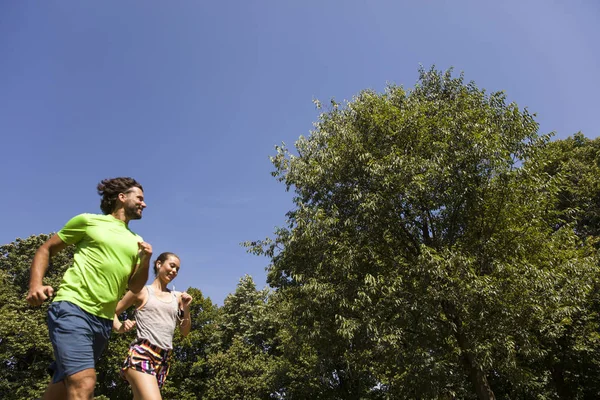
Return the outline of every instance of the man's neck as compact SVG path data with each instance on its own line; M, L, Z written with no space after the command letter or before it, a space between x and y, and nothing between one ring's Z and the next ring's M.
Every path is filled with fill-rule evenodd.
M119 209L114 211L111 215L115 218L122 221L128 226L129 219L126 216L123 208L121 208Z

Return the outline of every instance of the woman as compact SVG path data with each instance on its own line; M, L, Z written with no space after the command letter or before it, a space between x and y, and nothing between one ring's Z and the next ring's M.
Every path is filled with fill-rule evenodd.
M135 400L150 400L161 399L160 389L164 383L169 370L169 363L172 350L172 340L177 324L183 337L188 334L191 328L190 305L192 298L189 294L172 291L166 287L177 275L180 268L180 261L178 256L173 253L166 252L159 255L154 264L154 272L156 277L152 284L147 286L136 295L129 290L118 303L113 321L113 329L118 333L127 332L137 325L137 340L131 344L128 355L121 370L122 376L128 381L132 388ZM136 306L135 315L135 321L127 320L121 323L117 316L133 305Z

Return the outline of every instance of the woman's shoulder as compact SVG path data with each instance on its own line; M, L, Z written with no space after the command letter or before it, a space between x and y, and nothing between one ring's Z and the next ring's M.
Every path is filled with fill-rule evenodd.
M138 308L141 308L147 301L148 300L151 289L149 286L145 286L144 288L137 293L134 294L135 299L135 303Z

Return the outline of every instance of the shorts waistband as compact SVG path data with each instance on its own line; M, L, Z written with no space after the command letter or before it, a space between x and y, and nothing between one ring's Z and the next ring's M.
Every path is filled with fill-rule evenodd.
M153 351L159 354L166 355L164 356L169 356L172 354L173 350L171 349L167 350L153 344L148 340L146 339L137 339L131 344L134 345L141 345L148 348Z

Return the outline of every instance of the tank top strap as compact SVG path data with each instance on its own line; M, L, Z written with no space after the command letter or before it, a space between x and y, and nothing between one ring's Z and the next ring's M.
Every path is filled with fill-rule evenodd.
M146 287L150 296L156 298L154 299L159 299L156 294L155 290L154 289L151 285L147 285ZM174 300L178 302L178 293L180 293L173 290L169 290L170 292L173 296Z

